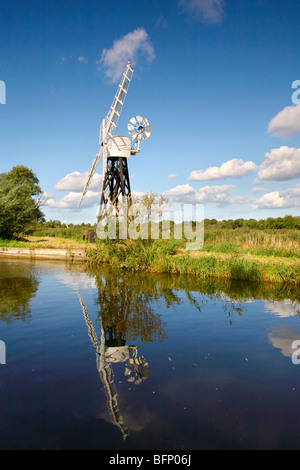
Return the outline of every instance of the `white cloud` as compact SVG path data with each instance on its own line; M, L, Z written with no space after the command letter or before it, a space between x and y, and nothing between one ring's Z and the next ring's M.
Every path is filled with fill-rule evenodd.
M217 205L222 205L230 203L230 197L234 191L234 186L230 185L216 186L206 186L202 188L198 191L188 184L184 185L179 185L166 191L163 193L166 198L170 204L177 203L195 204L200 203L198 204L209 202L213 203Z
M190 16L200 21L208 23L221 23L223 19L224 13L224 0L179 0L179 6Z
M41 197L42 201L43 201L45 206L51 206L56 203L55 202L54 195L50 193L44 191Z
M163 194L169 202L169 203L178 202L190 202L191 200L195 200L197 196L197 191L188 184L184 184L186 185L179 185L164 192Z
M66 195L59 201L57 201L53 198L47 201L47 207L53 210L56 209L60 209L69 211L72 210L78 210L78 204L81 197L81 192L70 192ZM100 199L100 191L98 192L88 190L81 204L81 208L88 208L93 207L97 202L99 205Z
M76 171L68 174L64 177L56 184L55 189L58 191L68 191L79 192L83 191L85 185L88 177L88 171L83 173L82 173ZM101 187L102 175L95 173L92 179L89 189L98 189Z
M88 63L88 61L84 56L79 56L77 59L78 62L81 63L86 63L84 64Z
M285 108L276 115L270 122L268 128L268 132L280 137L284 138L288 138L300 132L300 104L291 106Z
M210 167L205 170L200 170L192 171L189 177L189 180L196 181L203 181L214 180L224 178L235 177L239 177L243 176L250 171L254 171L257 167L255 163L251 161L246 162L241 159L233 159L224 163L219 167Z
M173 180L177 178L177 174L171 173L169 174L168 175L168 179L169 181Z
M154 54L154 50L151 44L146 30L142 27L140 27L122 37L121 39L115 40L111 49L104 49L101 58L97 63L102 64L106 70L105 72L108 78L114 83L119 80L123 72L128 61L132 61L133 66L136 62L137 57L141 55L145 56L149 62L152 62L155 56Z
M258 184L265 181L283 181L292 179L300 176L300 149L287 147L288 146L283 146L277 149L273 149L265 154L266 158L264 162L260 165L256 180L254 182Z
M261 198L257 199L251 206L252 209L261 209L265 208L272 209L279 209L296 207L300 207L300 186L296 186L296 187L285 190L279 191L275 191L268 193L264 194Z
M139 198L144 196L146 194L143 192L141 192L133 190L134 191L131 191L132 196Z
M265 188L261 187L256 187L252 189L252 193L265 192L266 190Z

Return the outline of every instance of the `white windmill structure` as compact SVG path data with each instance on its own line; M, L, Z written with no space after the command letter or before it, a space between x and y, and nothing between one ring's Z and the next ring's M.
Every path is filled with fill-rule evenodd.
M128 124L129 136L115 136L116 129L134 72L129 61L115 95L113 102L107 115L103 120L100 127L99 140L100 148L97 154L94 158L78 207L80 206L83 199L87 192L99 161L103 154L103 163L102 184L100 201L99 220L105 215L108 207L113 206L118 216L119 215L117 207L120 197L130 199L131 193L127 159L140 152L140 142L148 138L151 133L151 127L148 120L140 116L133 117Z

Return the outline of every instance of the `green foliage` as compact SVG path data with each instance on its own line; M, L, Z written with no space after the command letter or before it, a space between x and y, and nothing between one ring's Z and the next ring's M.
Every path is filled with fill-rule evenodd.
M5 178L11 181L16 185L22 186L25 182L30 187L31 191L31 196L39 196L42 192L42 191L39 185L39 181L37 177L28 167L21 165L13 167L6 175L5 173Z
M233 220L232 219L224 220L219 222L214 219L210 220L205 218L205 227L213 225L218 228L226 229L230 229L245 228L262 230L271 229L300 229L300 217L290 216L292 215L287 215L283 217L274 218L270 217L266 219L257 220L255 219L251 219L247 220L242 218Z
M35 197L41 195L41 190L37 183L39 182L32 171L24 166L15 167L6 174L4 173L0 175L0 237L10 239L15 235L21 233L32 221L41 219L43 215L39 208L39 205Z
M71 223L67 225L56 220L49 220L51 221L36 222L31 224L26 231L26 234L29 235L39 237L48 237L63 238L73 240L77 242L83 242L83 236L87 234L88 230L93 229L92 224L85 224L75 225Z
M271 259L267 261L253 260L235 255L225 256L217 254L194 256L192 252L178 255L174 254L174 245L172 250L167 249L172 247L171 240L165 241L160 240L150 241L137 240L118 243L110 240L98 243L96 247L88 252L91 265L105 264L133 271L192 275L202 280L212 278L241 280L246 281L268 281L296 285L300 285L300 263L282 263Z
M297 258L300 254L300 231L296 229L267 229L263 230L259 229L241 228L232 229L228 228L224 229L209 225L205 227L204 241L204 245L201 251L208 252L246 255L248 254L261 257L272 257Z

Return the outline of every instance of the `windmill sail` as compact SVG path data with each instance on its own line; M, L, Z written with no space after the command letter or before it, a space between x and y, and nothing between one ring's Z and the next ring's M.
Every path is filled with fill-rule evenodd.
M103 151L103 147L102 146L99 152L94 158L92 166L89 173L87 181L82 194L79 202L78 207L80 207L82 201L87 192L94 174L99 161L101 157Z

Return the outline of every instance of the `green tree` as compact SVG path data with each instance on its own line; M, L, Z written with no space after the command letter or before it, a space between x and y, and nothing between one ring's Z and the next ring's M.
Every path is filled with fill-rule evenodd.
M20 234L31 223L42 219L43 215L40 209L42 204L41 199L42 192L36 175L28 168L24 166L16 166L9 172L0 175L0 237L9 239L16 235Z
M32 170L27 167L23 165L13 167L6 175L6 178L14 182L14 184L21 186L22 184L27 183L31 190L31 194L33 197L42 195L42 191L39 185L39 181L37 177Z
M287 229L291 229L295 228L296 224L296 221L294 217L290 215L286 215L283 219L283 227Z

